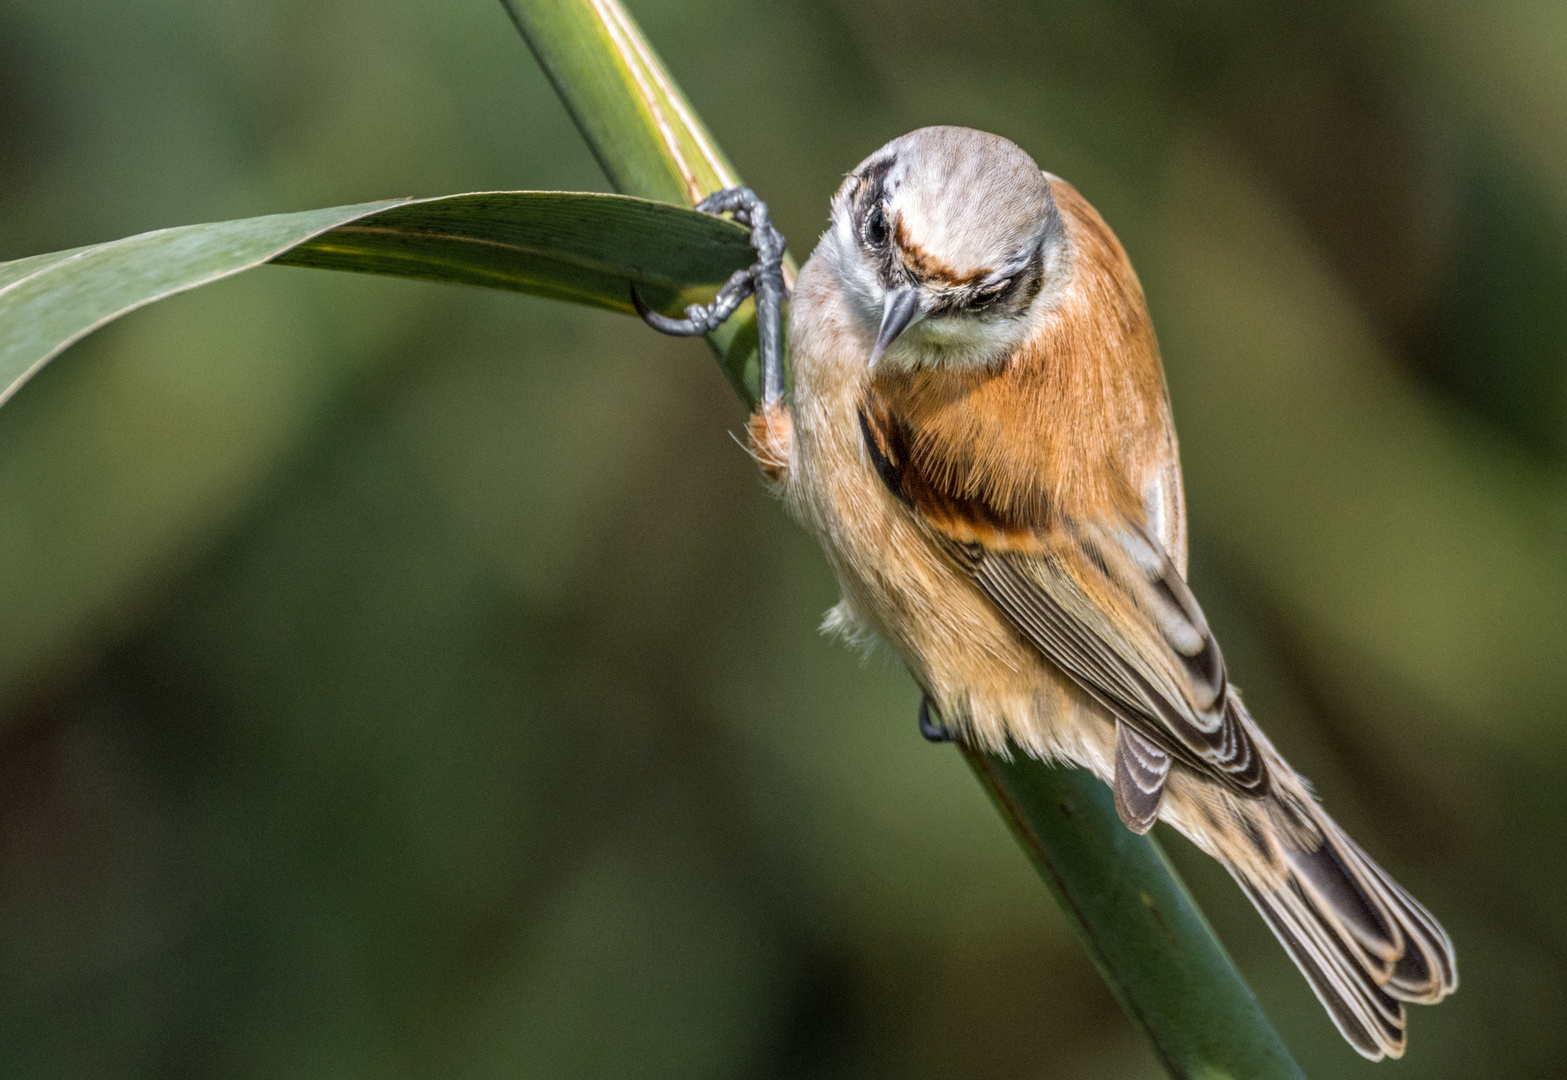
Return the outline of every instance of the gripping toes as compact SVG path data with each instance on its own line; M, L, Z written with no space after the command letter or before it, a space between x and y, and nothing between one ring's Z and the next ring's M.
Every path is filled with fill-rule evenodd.
M638 313L648 325L663 333L674 336L696 336L711 332L729 318L739 306L754 290L754 266L734 272L712 302L706 305L689 305L685 310L686 317L682 319L671 318L649 309L633 285L631 291L632 302Z
M696 205L698 211L716 215L730 212L737 222L750 228L750 242L758 257L753 265L732 275L710 304L687 306L684 319L669 318L649 309L633 285L631 299L639 315L654 329L674 336L694 336L709 333L726 321L749 295L756 295L763 405L777 403L782 397L784 384L782 354L782 303L785 293L782 266L786 242L771 223L767 206L748 188L741 187L717 191Z

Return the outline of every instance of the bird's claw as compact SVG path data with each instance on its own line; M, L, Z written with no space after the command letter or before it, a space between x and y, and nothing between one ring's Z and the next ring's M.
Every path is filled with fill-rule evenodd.
M756 295L760 358L762 403L773 404L782 398L784 386L782 351L782 307L785 291L782 266L786 242L771 223L767 206L748 188L741 187L717 191L696 205L698 211L715 215L729 212L737 223L750 227L750 242L758 257L751 267L735 272L710 304L687 306L684 319L666 317L649 309L633 285L630 295L635 309L648 325L663 333L678 336L696 336L712 332L733 314L748 295Z
M927 740L934 743L944 743L953 741L952 732L942 723L931 718L929 697L922 697L919 712L919 726L920 734Z
M727 320L754 289L754 266L734 272L712 302L706 305L689 305L685 310L686 318L680 319L665 316L649 308L634 286L631 290L632 302L638 313L648 325L663 333L674 336L697 336L711 332Z

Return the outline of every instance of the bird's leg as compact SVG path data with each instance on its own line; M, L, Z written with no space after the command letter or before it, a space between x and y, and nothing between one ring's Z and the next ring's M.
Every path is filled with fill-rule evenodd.
M927 740L934 743L952 742L953 737L949 729L942 723L931 718L930 703L928 696L922 696L919 712L919 726L920 734Z
M713 215L731 213L737 222L750 228L750 242L757 254L757 262L733 275L710 304L687 306L684 319L673 319L649 310L633 286L630 296L639 315L655 330L677 336L694 336L709 333L729 318L748 295L756 296L760 354L761 400L763 410L778 404L783 397L784 383L782 348L782 306L785 294L782 265L786 242L770 221L767 205L749 189L741 187L718 191L697 204L696 210Z

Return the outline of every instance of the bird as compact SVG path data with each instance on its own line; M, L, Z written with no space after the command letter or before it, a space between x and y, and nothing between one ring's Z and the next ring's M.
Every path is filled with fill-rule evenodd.
M793 390L785 395L776 357L762 356L768 391L748 422L750 451L791 513L820 542L842 591L823 628L855 643L883 642L902 660L922 692L921 730L1002 755L1013 751L1087 770L1111 787L1120 821L1140 835L1162 819L1226 867L1281 942L1348 1043L1369 1060L1401 1056L1406 1046L1406 1002L1435 1004L1458 987L1455 950L1444 928L1331 819L1250 715L1188 581L1187 521L1178 445L1160 354L1140 282L1113 231L1080 193L1010 140L966 127L924 127L887 143L850 172L831 200L830 224L792 286L786 326ZM778 287L782 246L753 192L721 197L709 209L749 207L747 222L766 226L753 242L764 255L745 281L737 274L717 314L734 310L736 289ZM662 319L665 332L702 332L717 315L694 306L683 323Z

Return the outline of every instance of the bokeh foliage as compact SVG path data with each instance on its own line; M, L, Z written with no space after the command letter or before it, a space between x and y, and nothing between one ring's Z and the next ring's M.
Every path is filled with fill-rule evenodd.
M818 552L780 517L728 435L742 415L706 352L612 317L513 296L270 268L130 318L69 353L0 414L0 1066L15 1075L1157 1076L959 759L913 735L914 688L888 664L859 662L809 632L834 591ZM665 0L632 9L732 158L804 255L840 174L887 138L924 123L960 122L1005 133L1085 191L1120 233L1143 277L1163 343L1191 490L1197 587L1258 716L1350 830L1449 925L1461 950L1464 990L1415 1015L1406 1072L1431 1077L1551 1076L1563 1051L1567 966L1558 786L1567 680L1567 571L1562 524L1567 206L1567 16L1533 5L1085 3L953 5L795 0L745 6ZM603 179L496 4L278 0L247 5L0 0L0 260L192 221L457 190L604 187ZM1164 837L1310 1075L1368 1076L1224 875Z

